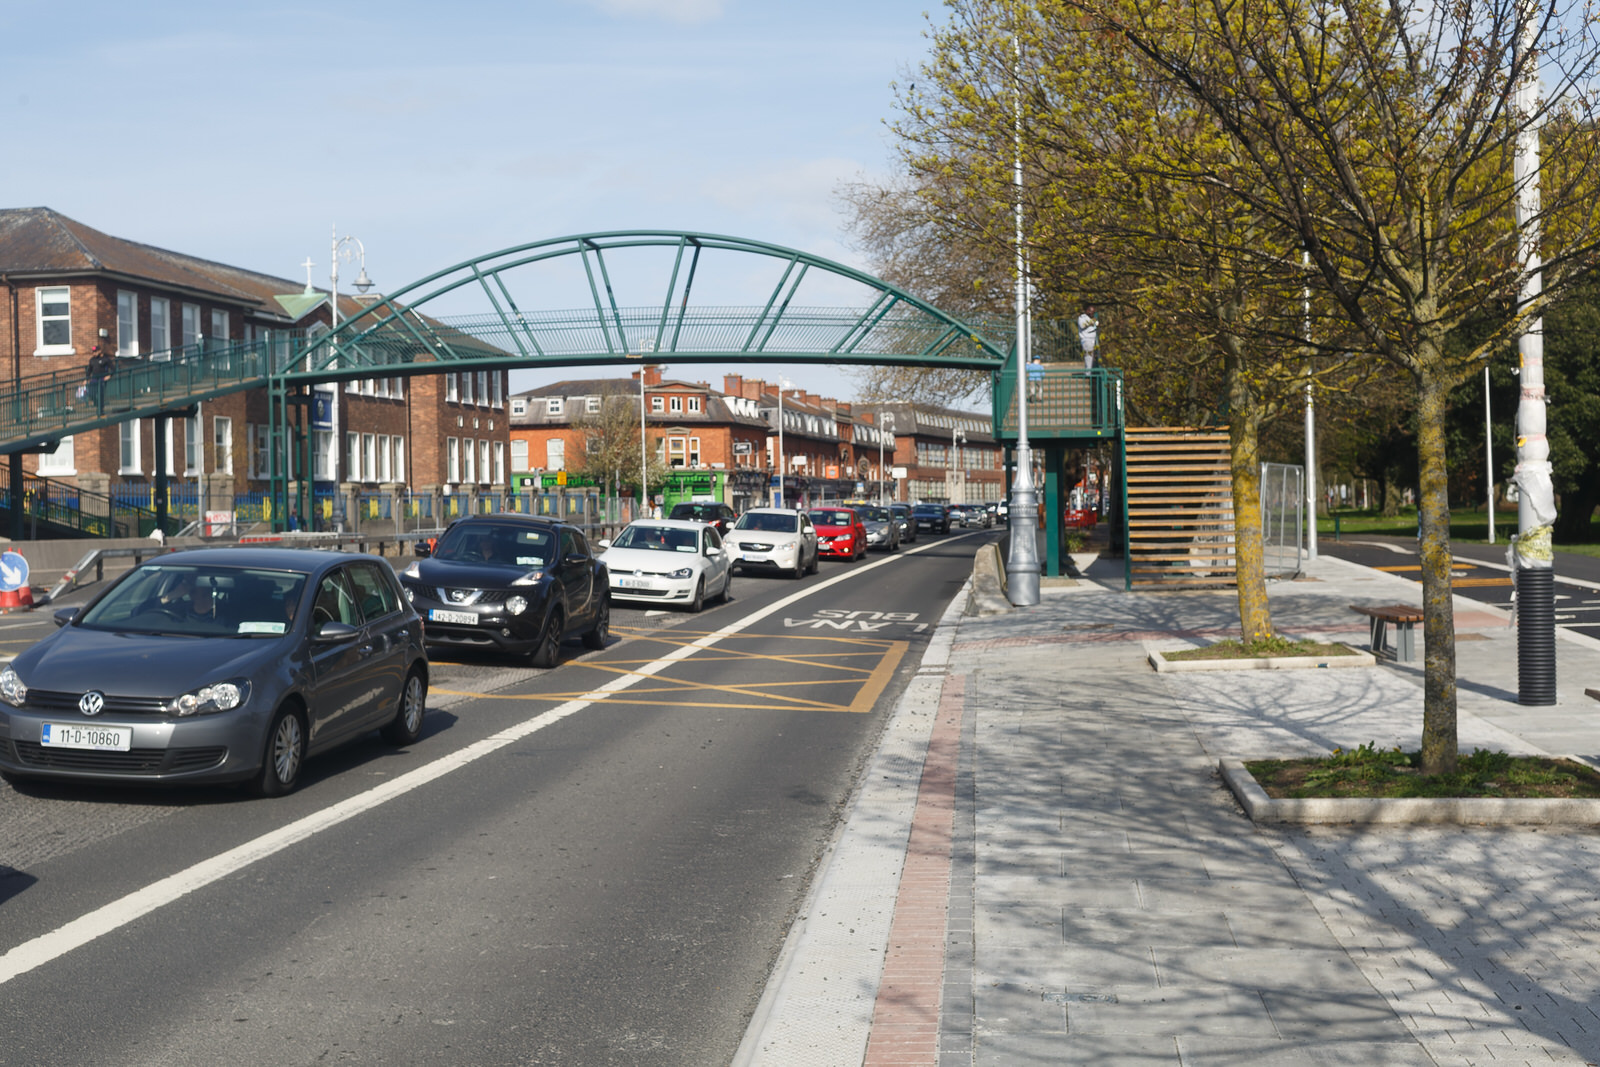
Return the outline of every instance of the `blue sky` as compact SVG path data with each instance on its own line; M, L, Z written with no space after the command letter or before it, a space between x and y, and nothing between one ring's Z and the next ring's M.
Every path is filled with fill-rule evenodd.
M565 234L639 228L700 230L768 241L865 267L849 244L835 194L840 182L887 176L894 163L885 121L893 116L893 81L904 81L926 54L929 0L561 0L288 4L171 0L150 5L86 2L73 5L8 4L0 15L0 81L11 119L3 175L5 207L49 206L104 232L295 279L309 256L316 285L327 286L332 227L363 242L368 272L382 291L501 248ZM854 383L833 369L798 367L781 371L803 388L848 400ZM721 368L668 365L669 375L720 381ZM518 390L568 375L529 371L513 374ZM748 294L730 293L727 303L758 303ZM341 264L341 289L359 268ZM750 369L775 380L777 367Z

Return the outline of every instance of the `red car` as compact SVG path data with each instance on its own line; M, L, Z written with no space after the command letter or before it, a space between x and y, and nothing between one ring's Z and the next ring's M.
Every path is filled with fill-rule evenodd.
M809 511L809 517L818 535L819 554L855 560L866 556L868 549L866 530L855 510L846 508L816 508Z

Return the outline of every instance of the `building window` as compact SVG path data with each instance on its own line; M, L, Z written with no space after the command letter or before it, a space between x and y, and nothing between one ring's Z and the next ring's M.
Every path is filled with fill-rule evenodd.
M198 412L194 415L183 419L185 454L185 475L197 475L201 470L203 459L201 436L202 417Z
M395 435L392 439L393 453L393 477L394 481L403 483L407 482L405 458L405 439Z
M464 404L470 404L474 402L473 386L474 380L472 372L461 372L459 376L460 402Z
M313 478L328 481L334 479L334 466L336 442L333 430L314 430L313 435Z
M453 437L446 439L447 462L446 479L448 483L458 483L460 479L460 467L459 440Z
M547 443L546 447L547 455L546 470L559 471L565 469L565 440L558 438L552 438Z
M233 441L232 421L231 417L219 417L213 418L214 472L222 474L234 474L232 449Z
M268 477L268 465L270 434L267 426L262 424L247 424L247 445L249 458L248 477L254 479Z
M57 287L39 288L35 290L37 330L37 346L36 355L73 354L71 332L70 287Z
M563 414L564 410L564 399L557 397L552 397L547 399L546 406L546 414L552 416L559 416Z
M42 476L76 475L74 452L74 440L71 435L61 439L53 453L40 453L37 473Z
M498 486L503 486L507 484L505 464L505 451L504 442L496 441L493 446L493 483Z
M683 398L679 396L671 396L669 403L669 408L671 412L675 414L682 413L683 409Z
M499 371L495 371L491 373L491 378L493 394L492 402L494 408L499 409L503 408L503 372Z
M511 455L512 471L517 472L523 472L528 470L528 441L524 439L513 439L511 443Z
M403 399L405 395L405 379L401 377L394 377L391 383L391 396L395 399Z
M361 470L360 477L362 481L371 482L376 480L376 439L373 433L362 433L362 442Z
M151 358L163 360L170 359L171 337L170 301L166 298L152 296L150 303Z
M489 385L489 374L485 371L477 371L476 376L476 393L477 401L481 406L490 404Z
M455 402L459 400L459 389L458 376L454 371L446 375L446 402Z
M117 294L118 328L116 356L133 357L139 355L138 334L138 313L137 294L131 291L119 290Z
M660 396L652 396L650 399L650 410L654 413L660 413L664 411L664 398Z
M701 465L700 450L700 439L692 436L689 440L688 464L692 467L697 467Z
M668 443L667 464L672 467L681 467L685 465L686 445L686 439L682 437L670 437Z
M353 431L346 431L346 463L345 480L354 482L360 479L361 463L360 434Z
M186 351L191 351L199 344L201 333L201 308L197 305L185 303L181 305L180 328L180 343Z
M585 409L587 413L592 414L600 412L601 408L601 397L588 397L585 401Z
M517 398L512 400L511 405L511 414L514 416L524 416L527 412L527 401L523 398Z
M226 345L230 338L229 314L224 310L214 308L210 313L210 332L207 339L209 350L215 350Z
M130 419L119 424L119 474L142 474L141 459L141 445L140 420Z
M476 460L477 454L473 439L462 439L462 455L463 461L462 482L469 484L476 482L477 478L476 467Z
M701 398L698 396L692 396L688 398L688 410L690 413L697 414L701 412L702 408Z
M345 382L345 392L348 394L359 394L360 390L361 384L359 379L352 379Z
M490 458L490 442L486 439L481 439L478 444L478 468L480 480L485 483L490 482L491 471Z

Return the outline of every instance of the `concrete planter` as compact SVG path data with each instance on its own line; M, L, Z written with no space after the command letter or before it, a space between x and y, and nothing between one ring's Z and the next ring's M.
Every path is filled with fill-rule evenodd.
M1219 759L1218 770L1248 816L1255 822L1289 824L1428 824L1580 826L1600 824L1600 800L1590 799L1409 798L1387 799L1326 798L1271 799L1238 759L1226 758Z
M1156 651L1149 653L1149 661L1156 672L1169 673L1200 671L1318 669L1373 667L1377 661L1370 652L1346 645L1354 654L1328 656L1278 657L1173 661L1166 659L1163 653Z

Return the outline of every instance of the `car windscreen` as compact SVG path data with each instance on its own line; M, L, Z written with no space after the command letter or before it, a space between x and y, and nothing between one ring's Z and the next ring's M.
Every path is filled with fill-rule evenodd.
M734 528L741 530L763 532L795 532L798 527L798 515L779 513L747 512L738 522Z
M698 540L696 530L643 524L632 524L621 532L612 543L613 548L637 549L658 551L695 553L698 549Z
M864 522L868 521L877 522L889 522L892 517L891 513L887 508L875 507L858 509L858 514Z
M74 623L84 628L117 632L156 633L190 636L280 636L292 626L306 578L305 574L274 570L162 562L139 567L81 614Z
M830 526L851 526L854 520L853 512L845 510L828 510L819 509L809 512L812 524Z
M554 557L552 532L547 528L507 524L464 522L453 527L441 538L433 554L434 558L442 561L523 567L540 567L549 563Z

